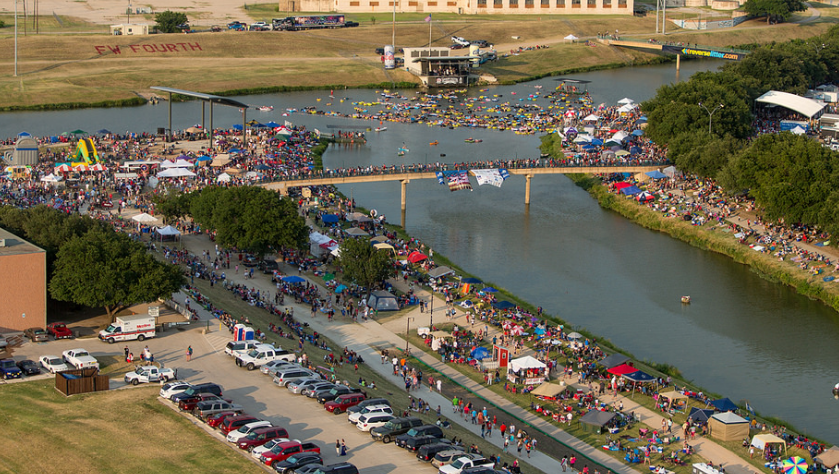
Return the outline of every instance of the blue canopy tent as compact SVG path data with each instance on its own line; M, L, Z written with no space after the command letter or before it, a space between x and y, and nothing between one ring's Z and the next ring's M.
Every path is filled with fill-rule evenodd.
M346 285L341 284L336 287L334 291L337 295L338 294L342 292L348 288Z
M643 130L637 129L638 130L634 130L631 134L633 136L640 136L644 135L644 131Z
M287 276L282 278L282 282L283 281L287 283L293 283L291 284L298 283L302 283L306 281L303 277L295 276L291 275L293 276Z
M212 157L206 155L202 155L202 156L197 157L196 161L200 162L207 161L212 161Z
M508 301L504 300L493 303L493 307L500 310L511 309L516 307L516 305Z
M630 360L630 358L622 354L616 353L605 358L598 362L598 363L602 365L608 369L622 364Z
M498 290L492 287L485 287L487 288L483 288L482 291L488 293L493 293L498 292Z
M734 411L738 409L737 405L732 402L729 398L724 398L716 400L710 402L711 405L714 406L717 411L726 412L730 411Z
M638 370L638 371L622 375L623 377L631 381L638 383L642 383L649 382L655 380L654 377L642 371Z
M256 169L262 171L270 170L271 168L270 166L263 164L261 164L257 166Z
M472 278L471 277L467 278L462 278L461 281L462 283L473 284L478 284L482 283L482 281L476 278Z
M321 216L321 220L325 223L336 223L339 221L339 217L337 215L333 214L325 214Z
M265 125L272 128L275 128L280 126L281 125L273 121L270 121L265 124Z
M603 142L601 139L597 138L593 138L590 142L591 145L600 146L604 145L603 144Z
M628 196L638 194L642 192L642 190L635 186L630 186L621 189L621 193Z
M662 179L667 177L666 175L661 172L657 170L655 170L644 173L648 176L653 179Z
M480 360L490 357L490 353L489 350L483 347L477 347L471 351L470 356L475 359Z
M689 414L688 419L692 421L701 422L707 422L714 413L714 410L708 409L703 409L692 407Z
M232 128L239 131L243 130L243 126L240 124L235 124L230 128Z

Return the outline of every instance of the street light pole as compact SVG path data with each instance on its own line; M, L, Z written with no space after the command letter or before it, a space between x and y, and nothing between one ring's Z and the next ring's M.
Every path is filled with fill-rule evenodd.
M430 307L429 311L430 317L429 327L432 332L433 330L433 308L434 292L432 287L430 290Z
M712 110L708 111L710 110L700 102L697 104L702 108L708 113L709 113L709 134L713 133L712 132L712 117L715 112L720 109L724 108L724 104L721 103Z
M415 319L413 317L409 317L407 318L406 339L406 347L405 351L406 357L409 353L409 340L410 322Z

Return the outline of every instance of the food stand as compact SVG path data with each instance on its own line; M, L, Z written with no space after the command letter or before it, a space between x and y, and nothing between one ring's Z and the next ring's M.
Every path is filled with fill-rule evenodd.
M531 385L537 385L545 382L548 378L547 366L531 356L526 356L510 361L507 373L507 379L516 384Z

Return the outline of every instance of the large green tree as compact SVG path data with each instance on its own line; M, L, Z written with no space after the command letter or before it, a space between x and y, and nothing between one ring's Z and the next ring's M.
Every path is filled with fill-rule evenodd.
M806 10L805 5L799 0L747 0L743 7L746 13L753 16L766 16L768 24L771 20L782 21L788 21L793 12L802 11Z
M730 162L720 174L721 184L734 193L747 190L769 219L783 218L790 223L802 223L812 225L831 225L835 223L822 220L833 214L825 211L825 205L835 198L839 188L839 156L808 137L785 132L778 134L765 134L754 140L751 145Z
M188 20L186 13L174 12L167 10L166 11L156 14L155 19L158 31L165 33L174 33L181 32L177 25L186 24Z
M342 269L346 278L366 288L368 296L375 285L396 275L396 270L393 264L393 253L385 249L377 249L371 245L369 239L364 238L358 239L352 238L344 241L340 247L340 254L336 262Z
M154 195L153 200L155 207L155 212L164 217L164 222L169 223L189 215L191 202L192 193L182 193L174 189L169 189L167 193Z
M296 204L290 199L286 197L281 198L277 193L260 187L248 186L227 188L215 187L206 188L191 199L190 211L194 220L204 226L217 231L216 240L220 245L250 251L260 255L282 248L304 248L308 240L308 228L303 217L298 214Z
M53 298L93 307L103 307L112 319L118 311L134 304L153 301L170 295L181 288L185 280L178 267L158 261L146 251L143 245L130 239L127 235L99 228L95 228L81 236L74 237L59 249L54 273L49 285L50 292Z

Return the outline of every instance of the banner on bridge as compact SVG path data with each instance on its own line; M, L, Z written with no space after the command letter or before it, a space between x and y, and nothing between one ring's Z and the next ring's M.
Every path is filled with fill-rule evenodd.
M679 54L688 57L704 57L718 59L733 60L738 61L743 59L746 55L746 53L730 51L719 51L711 49L698 47L699 48L690 48L668 45L663 45L661 51L672 54Z

